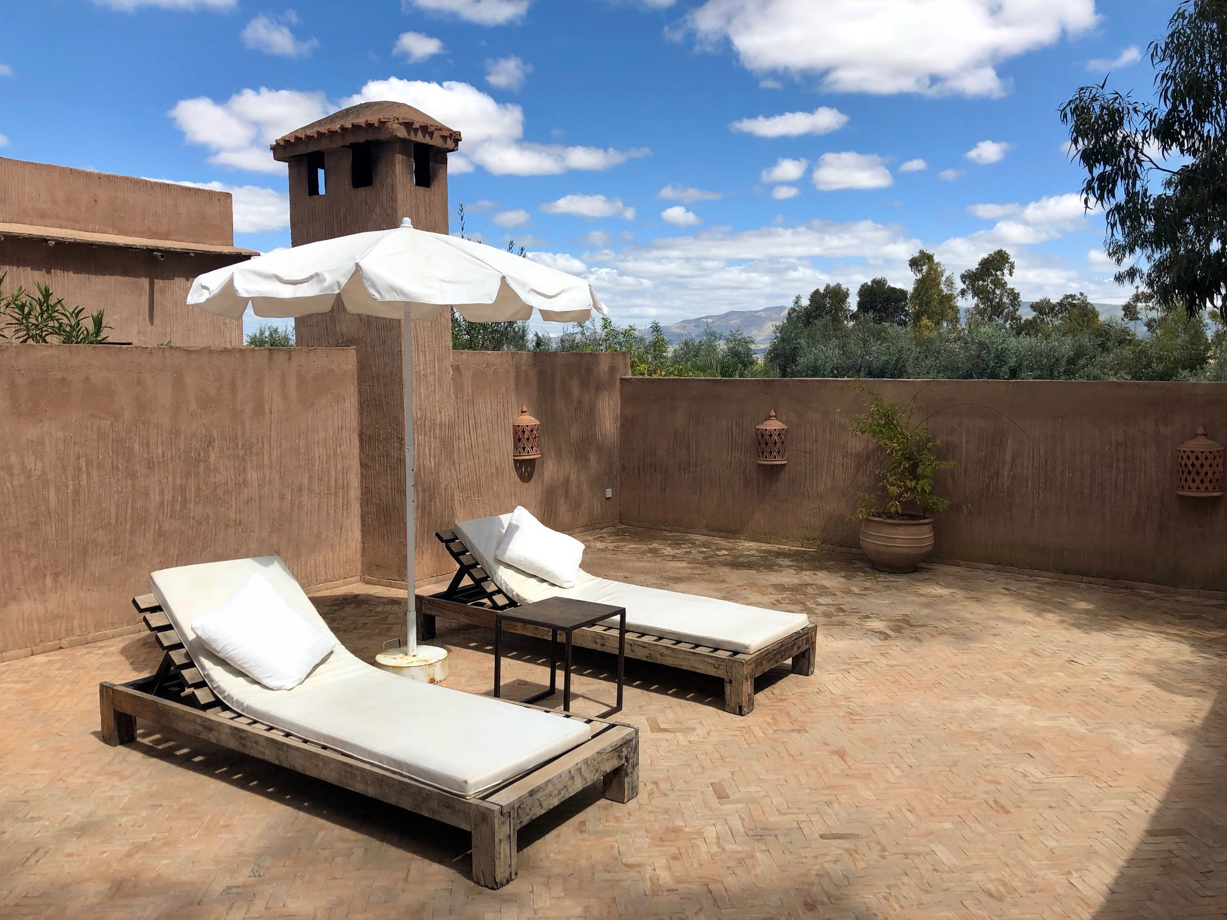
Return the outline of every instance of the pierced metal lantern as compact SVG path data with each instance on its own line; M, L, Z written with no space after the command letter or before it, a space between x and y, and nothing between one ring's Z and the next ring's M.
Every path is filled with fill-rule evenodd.
M1178 447L1178 495L1192 497L1219 497L1224 495L1224 461L1225 449L1223 445L1208 438L1203 427L1198 427L1195 437Z
M540 422L528 414L526 405L522 405L519 416L513 421L513 459L518 460L536 459L540 457Z
M771 409L768 419L756 427L757 449L757 464L778 466L787 464L786 441L788 427L777 419L775 411Z

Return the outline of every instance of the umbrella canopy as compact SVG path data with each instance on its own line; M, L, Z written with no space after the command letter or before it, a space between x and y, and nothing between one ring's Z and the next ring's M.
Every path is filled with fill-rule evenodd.
M467 320L484 322L528 320L535 308L545 321L578 322L608 312L587 282L566 273L477 242L414 229L408 217L393 230L360 233L280 250L203 274L194 280L187 303L230 318L241 318L249 302L257 316L286 318L329 311L339 294L349 312L398 319L408 314L415 319L430 319L452 306Z
M402 320L405 396L408 569L408 595L406 660L429 658L418 646L414 588L414 519L412 399L412 319L432 319L451 306L467 320L486 322L528 320L535 308L545 321L579 322L608 312L586 281L519 256L471 241L415 229L407 217L397 229L354 234L276 251L200 275L193 282L187 303L230 318L241 318L249 302L257 316L284 318L329 312L339 295L348 312Z

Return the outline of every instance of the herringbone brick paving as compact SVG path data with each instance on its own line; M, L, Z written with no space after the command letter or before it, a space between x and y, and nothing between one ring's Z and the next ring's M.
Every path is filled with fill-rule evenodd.
M148 674L158 657L149 637L131 636L0 665L0 917L516 917L1161 918L1227 916L1227 605L1216 601L937 566L908 577L875 574L857 558L704 538L621 529L589 537L585 566L600 574L807 613L819 624L818 672L809 680L774 671L760 681L757 710L743 719L721 712L716 681L629 661L625 719L641 729L642 792L629 806L585 794L522 833L519 879L496 893L470 883L466 834L280 769L142 724L138 744L113 750L97 740L97 682ZM321 595L316 603L348 647L369 659L399 629L402 601L387 589L356 587ZM453 649L451 686L488 694L492 675L488 630L442 627L439 640ZM544 644L515 638L505 676L525 695L543 679ZM577 687L592 712L611 698L610 658L579 652Z

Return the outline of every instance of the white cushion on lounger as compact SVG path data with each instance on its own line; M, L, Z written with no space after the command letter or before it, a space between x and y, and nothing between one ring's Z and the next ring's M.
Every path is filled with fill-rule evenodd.
M585 546L573 537L548 528L523 507L517 506L513 513L495 554L498 561L539 577L559 587L574 588Z
M530 603L556 596L626 607L628 630L731 651L751 653L771 645L808 624L806 615L763 609L716 599L629 584L595 577L581 569L573 588L561 589L543 580L497 561L495 554L511 515L501 515L458 523L454 529L481 565L507 595L519 603Z
M260 572L299 615L332 634L282 560L275 556L179 567L156 572L150 577L153 590L214 694L229 707L242 714L465 797L474 795L543 763L588 740L592 732L584 723L493 699L407 679L367 665L338 643L332 652L298 687L287 691L268 690L211 652L191 629L192 622L222 604L252 573Z
M252 573L240 587L216 608L193 622L193 630L211 651L269 689L288 690L298 686L336 645L335 638L298 614L272 585L259 573Z

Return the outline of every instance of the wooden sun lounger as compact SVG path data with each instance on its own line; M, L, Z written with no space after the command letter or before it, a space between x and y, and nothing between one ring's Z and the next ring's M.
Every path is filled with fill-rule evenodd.
M142 719L296 771L472 832L472 877L477 884L496 889L515 879L518 829L590 785L602 780L604 797L624 804L637 796L638 787L638 732L632 726L569 715L594 725L592 739L554 759L495 788L467 798L428 785L246 717L226 708L210 691L155 596L146 594L132 601L166 654L156 674L122 684L100 683L101 735L110 746L130 743L136 739L136 719Z
M791 659L792 673L807 676L814 674L817 627L810 623L771 645L752 653L733 652L632 631L626 633L625 656L722 678L724 682L724 709L739 716L749 714L754 708L754 681L757 676ZM459 567L446 590L433 596L418 595L419 624L423 639L435 638L436 616L493 628L494 612L517 606L516 602L504 594L456 533L449 530L436 533ZM618 649L618 628L598 625L575 631L574 645L617 655ZM506 621L503 629L548 639L550 630Z

